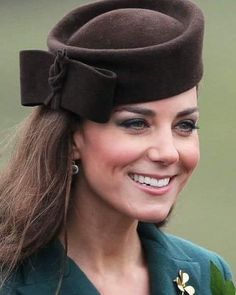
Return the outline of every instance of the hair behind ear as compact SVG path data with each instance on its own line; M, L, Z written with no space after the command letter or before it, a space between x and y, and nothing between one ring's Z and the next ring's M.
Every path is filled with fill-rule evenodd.
M37 107L26 120L23 126L17 135L14 152L8 165L2 172L0 176L0 257L2 269L5 269L5 277L24 259L46 244L56 236L67 219L67 213L70 197L70 193L72 177L72 135L79 120L72 115L64 111L55 111L49 110L44 107Z

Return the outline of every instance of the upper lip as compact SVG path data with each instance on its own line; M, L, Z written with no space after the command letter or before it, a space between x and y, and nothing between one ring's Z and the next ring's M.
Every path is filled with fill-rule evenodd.
M140 175L146 177L148 177L158 179L162 179L171 178L175 176L176 174L169 175L165 174L167 175L154 174L146 173L135 172L131 172L128 174L133 175L135 174Z

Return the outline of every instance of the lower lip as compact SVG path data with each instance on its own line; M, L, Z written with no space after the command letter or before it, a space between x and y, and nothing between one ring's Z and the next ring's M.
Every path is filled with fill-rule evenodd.
M172 186L173 180L173 176L170 180L169 184L166 186L159 188L160 187L146 186L144 185L135 181L130 177L129 177L133 184L138 188L146 193L147 193L154 196L160 196L164 195L170 191Z

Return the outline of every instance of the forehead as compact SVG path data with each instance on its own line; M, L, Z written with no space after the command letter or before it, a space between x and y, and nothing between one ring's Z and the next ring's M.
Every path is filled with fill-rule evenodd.
M139 113L144 115L151 116L158 114L169 113L178 113L188 109L191 109L196 111L198 110L197 105L197 94L196 87L193 88L187 91L169 98L142 103L122 105L118 106L114 108L114 113L119 112L128 112Z

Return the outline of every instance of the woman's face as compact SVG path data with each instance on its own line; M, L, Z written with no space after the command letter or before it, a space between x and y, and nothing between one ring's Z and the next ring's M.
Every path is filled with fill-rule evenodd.
M78 195L105 208L109 208L110 212L121 214L139 220L153 222L161 222L167 217L176 200L178 195L191 175L199 160L199 143L197 129L198 114L196 87L188 91L173 97L157 101L119 106L115 108L108 123L100 124L90 121L85 121L80 128L74 135L74 159L80 159L81 163L77 186Z

